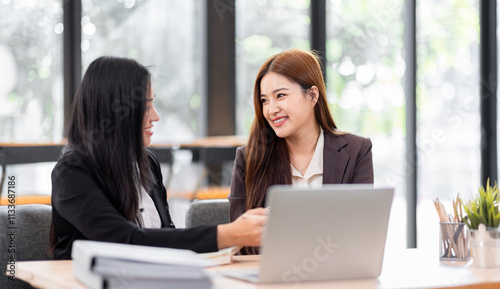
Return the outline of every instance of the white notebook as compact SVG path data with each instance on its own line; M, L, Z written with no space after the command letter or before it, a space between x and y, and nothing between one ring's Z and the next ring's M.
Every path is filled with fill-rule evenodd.
M162 288L169 284L186 284L188 288L210 288L211 281L205 273L204 267L215 265L212 261L203 258L193 251L187 250L165 248L83 240L76 240L73 244L72 254L73 264L73 273L76 279L93 289L114 288L113 284L117 285L117 288L132 288L138 281L142 282L147 286L143 288ZM154 284L163 285L158 287Z

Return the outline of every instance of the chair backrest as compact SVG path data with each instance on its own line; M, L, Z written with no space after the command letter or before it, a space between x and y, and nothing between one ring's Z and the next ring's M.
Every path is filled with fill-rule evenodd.
M186 214L186 228L204 225L213 225L229 223L229 203L227 199L216 199L214 200L202 200L194 201L190 206Z
M48 252L49 241L52 213L52 209L51 205L33 204L27 205L15 205L14 207L4 206L0 206L0 231L4 232L0 237L0 273L0 288L33 288L28 284L20 280L11 281L5 274L5 269L10 262L11 266L13 262L33 260L51 260L52 256Z

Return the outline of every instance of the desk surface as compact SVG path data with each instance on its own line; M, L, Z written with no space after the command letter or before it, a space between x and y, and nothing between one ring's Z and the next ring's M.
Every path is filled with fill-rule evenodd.
M500 269L485 269L475 268L472 261L464 262L440 262L436 254L431 255L419 249L410 249L396 252L386 253L381 275L375 279L330 281L326 282L306 282L301 284L300 288L312 288L316 289L325 288L387 289L404 288L443 288L470 289L474 288L485 289L500 288ZM38 288L76 288L84 289L87 288L73 278L71 265L73 261L26 261L17 263L16 277L29 283ZM210 268L207 270L214 273L213 281L216 288L249 288L292 288L294 284L255 284L224 277L218 274L217 271L241 268L249 268L258 266L259 256L235 256L233 264Z

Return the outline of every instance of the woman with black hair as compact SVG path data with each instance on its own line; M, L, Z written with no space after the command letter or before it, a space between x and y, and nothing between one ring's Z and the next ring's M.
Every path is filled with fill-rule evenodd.
M68 147L52 172L52 203L53 213L51 239L55 259L70 259L73 240L80 239L187 249L199 252L208 252L235 245L254 246L259 244L263 225L266 218L264 209L251 210L232 223L214 226L206 226L187 229L175 229L169 213L166 190L163 185L159 162L155 154L146 148L151 142L153 124L159 117L153 105L154 94L150 74L145 67L130 58L102 57L91 63L84 76L75 97L68 137Z

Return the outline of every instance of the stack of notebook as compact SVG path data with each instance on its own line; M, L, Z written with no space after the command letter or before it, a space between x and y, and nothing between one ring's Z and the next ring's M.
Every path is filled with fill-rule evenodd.
M211 261L204 259L194 252L187 250L172 249L112 243L81 240L76 240L73 245L72 253L73 265L73 273L76 279L93 289L112 288L210 288L212 284L203 267L214 265Z

